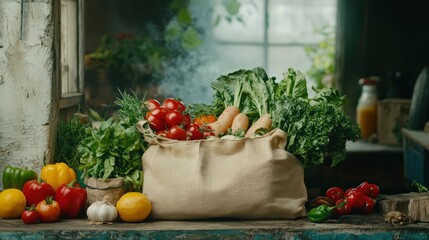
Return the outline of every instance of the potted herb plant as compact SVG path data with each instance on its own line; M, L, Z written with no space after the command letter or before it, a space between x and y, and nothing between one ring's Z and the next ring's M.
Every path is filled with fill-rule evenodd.
M102 200L106 195L112 203L116 202L123 193L131 188L134 191L141 191L143 175L141 157L146 147L147 147L142 136L136 127L137 121L144 118L145 111L143 108L142 101L134 95L122 94L122 98L118 98L115 102L120 108L117 117L112 117L106 120L101 121L91 127L86 128L86 136L77 148L80 156L80 164L79 169L82 170L88 192L88 198L90 203Z

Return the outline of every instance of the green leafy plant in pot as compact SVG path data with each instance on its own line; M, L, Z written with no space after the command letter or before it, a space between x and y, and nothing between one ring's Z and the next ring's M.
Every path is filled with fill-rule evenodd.
M118 116L97 122L93 122L93 126L86 128L86 136L77 148L80 156L80 164L79 169L83 171L88 192L88 197L91 202L91 190L98 190L94 193L93 200L99 200L103 198L107 189L115 189L120 193L113 194L111 191L112 203L124 192L129 190L138 191L142 190L143 173L141 157L147 146L142 136L136 127L137 121L144 118L145 111L141 100L134 95L122 94L122 98L114 102L121 107Z

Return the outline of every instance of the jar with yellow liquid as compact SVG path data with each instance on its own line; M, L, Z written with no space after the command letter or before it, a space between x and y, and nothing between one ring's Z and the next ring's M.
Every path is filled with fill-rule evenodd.
M371 77L367 78L363 78L358 81L362 87L362 92L358 102L357 109L357 123L361 130L362 139L367 140L377 133L377 106L378 102L377 91L377 84L380 78L376 77Z

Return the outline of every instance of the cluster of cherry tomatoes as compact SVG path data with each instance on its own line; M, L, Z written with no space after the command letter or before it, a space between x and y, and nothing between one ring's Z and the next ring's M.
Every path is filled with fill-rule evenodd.
M159 135L172 139L181 140L193 140L204 139L215 134L213 132L206 124L211 122L206 122L202 125L201 122L192 120L191 116L187 111L185 104L179 99L171 98L167 98L161 103L155 99L151 99L144 101L148 111L145 118L148 122L151 129ZM214 122L215 118L209 121Z
M379 187L373 183L363 182L355 188L350 188L345 191L339 187L333 187L327 190L325 195L333 202L336 207L334 210L339 216L346 215L355 213L358 214L368 214L374 212L375 200L378 196L380 192Z

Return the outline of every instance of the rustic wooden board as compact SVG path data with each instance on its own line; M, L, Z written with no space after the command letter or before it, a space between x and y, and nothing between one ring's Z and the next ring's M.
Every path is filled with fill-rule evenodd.
M382 213L386 213L390 211L398 211L403 213L413 218L414 220L424 222L429 222L429 193L406 193L402 194L390 195L385 196L385 199L379 201L379 211Z

